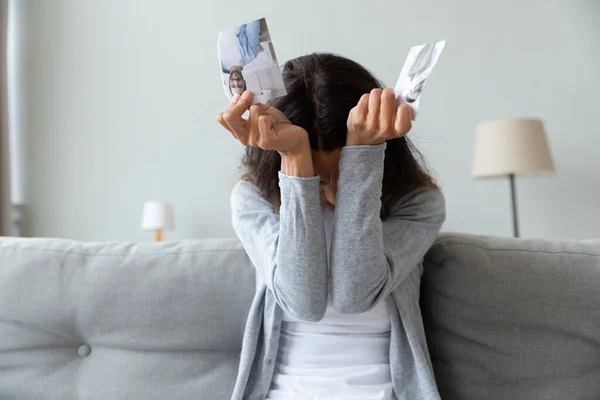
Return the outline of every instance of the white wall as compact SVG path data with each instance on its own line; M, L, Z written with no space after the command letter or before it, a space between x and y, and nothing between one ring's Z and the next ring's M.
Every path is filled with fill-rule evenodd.
M554 177L519 179L518 192L523 236L561 238L600 237L600 95L600 3L594 0L480 0L432 1L385 0L380 2L304 0L233 1L161 0L17 0L19 41L18 80L23 109L19 123L25 143L22 154L27 162L23 187L27 214L26 235L54 236L88 240L141 240L150 236L139 230L140 208L146 199L166 199L176 204L178 228L169 239L233 236L229 221L229 194L242 148L215 122L215 115L227 105L219 81L214 42L219 30L266 15L280 61L314 51L334 51L363 63L388 84L394 84L409 46L445 38L449 42L426 90L419 119L412 134L444 186L449 214L444 230L499 235L511 235L508 183L504 181L473 181L470 177L474 125L478 120L514 116L541 117L545 121L558 171Z

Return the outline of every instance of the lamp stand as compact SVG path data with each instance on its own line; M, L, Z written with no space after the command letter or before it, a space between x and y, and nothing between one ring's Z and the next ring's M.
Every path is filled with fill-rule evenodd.
M160 230L155 230L154 235L154 241L157 242L161 242L165 239L163 237L162 230L158 229Z
M515 238L519 237L518 214L517 208L516 193L515 179L515 175L511 173L509 175L510 187L512 207L513 227L513 234Z

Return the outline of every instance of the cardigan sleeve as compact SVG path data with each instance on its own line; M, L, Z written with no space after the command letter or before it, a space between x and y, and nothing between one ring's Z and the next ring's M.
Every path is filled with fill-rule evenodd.
M332 301L334 309L344 313L359 313L367 311L391 293L419 264L434 241L445 219L445 201L438 189L418 189L407 194L393 206L387 218L383 222L380 217L384 153L386 148L384 144L375 146L357 146L345 147L342 151L330 256Z
M231 195L232 219L233 227L252 263L281 308L298 318L307 321L318 321L323 318L327 304L327 257L322 214L319 196L319 177L304 178L288 176L280 172L281 205L279 213L275 212L272 204L261 196L256 186L246 181L238 182Z

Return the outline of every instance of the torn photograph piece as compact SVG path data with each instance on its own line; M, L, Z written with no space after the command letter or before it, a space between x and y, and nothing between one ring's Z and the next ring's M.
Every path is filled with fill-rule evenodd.
M414 46L410 50L394 89L398 105L403 104L407 104L411 106L413 113L413 120L415 120L418 111L420 99L425 84L438 60L441 53L445 45L445 40L429 44Z
M231 101L236 93L242 94L246 89L254 93L254 103L265 103L270 100L287 94L266 21L262 18L219 33L218 38L217 49L221 72L222 82L225 93Z

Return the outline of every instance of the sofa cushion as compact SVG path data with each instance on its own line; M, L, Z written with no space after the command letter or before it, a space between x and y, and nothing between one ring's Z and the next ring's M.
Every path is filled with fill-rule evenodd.
M81 243L64 240L38 239L0 239L0 399L40 400L133 399L230 399L237 371L242 338L246 318L254 293L254 271L237 240L211 240L136 244L110 243Z
M443 399L478 400L548 400L552 399L589 400L600 398L600 241L578 242L539 240L520 240L443 234L426 257L422 293L422 305L427 337L437 381Z

